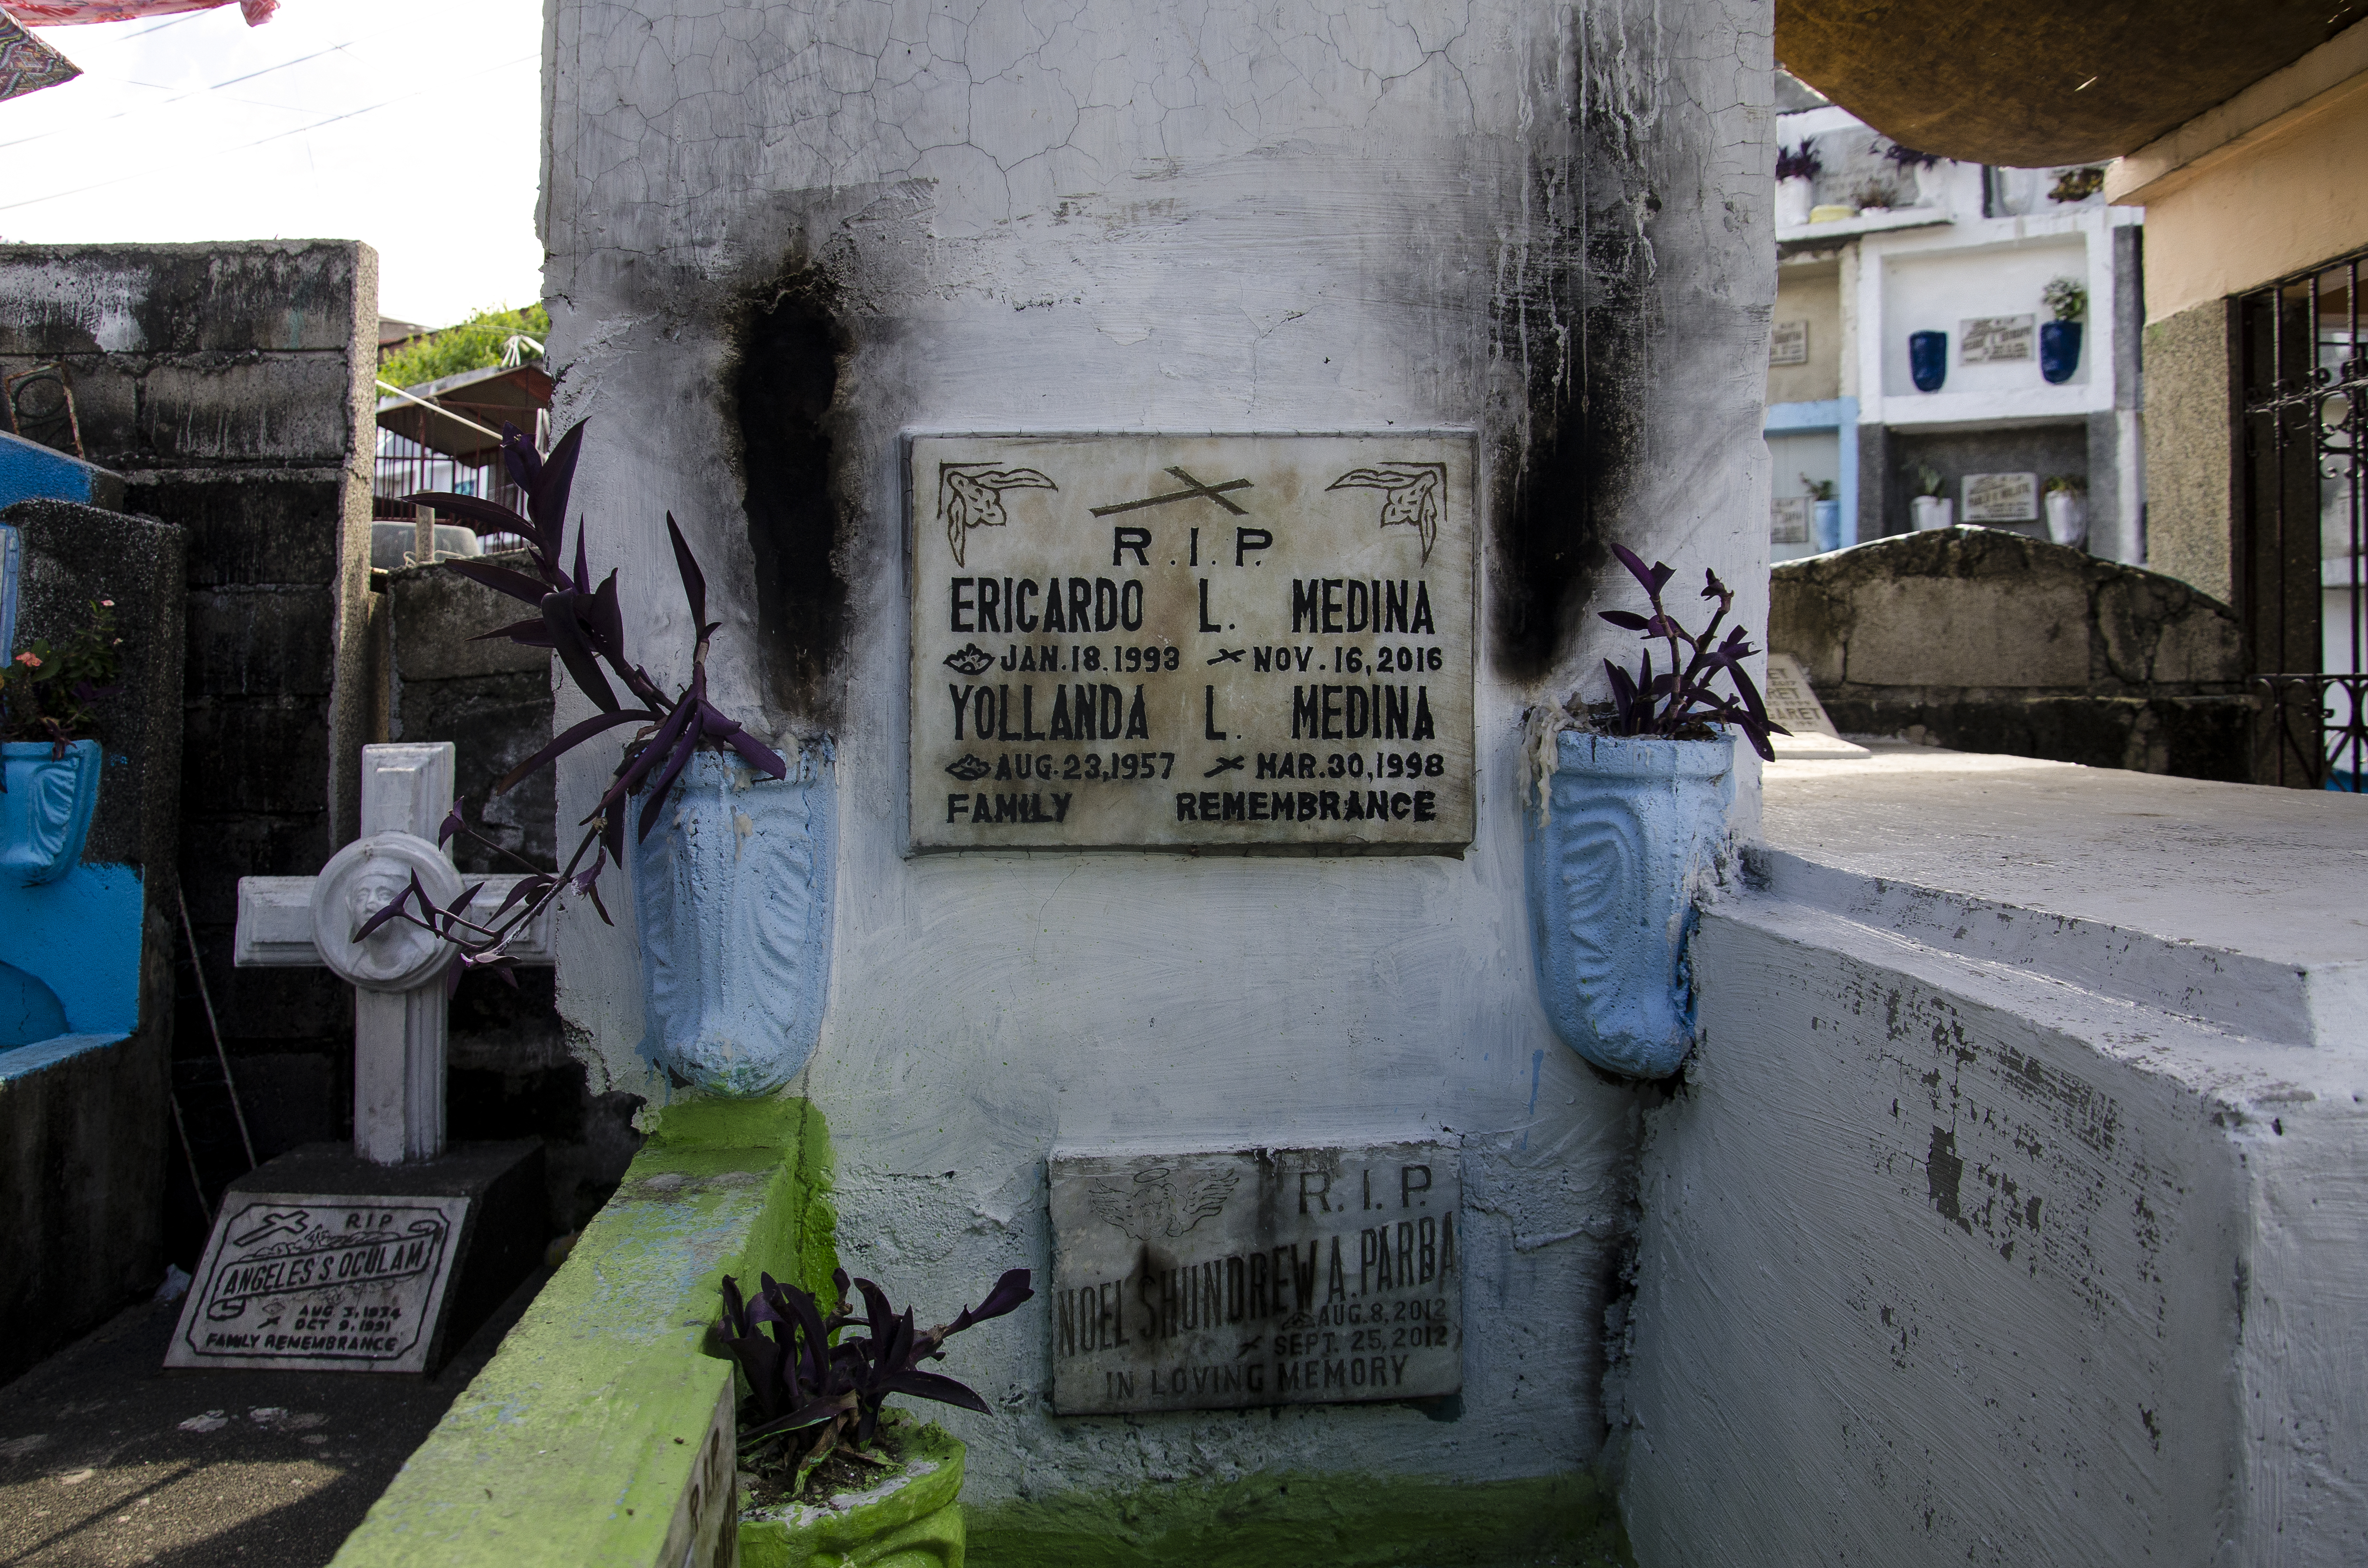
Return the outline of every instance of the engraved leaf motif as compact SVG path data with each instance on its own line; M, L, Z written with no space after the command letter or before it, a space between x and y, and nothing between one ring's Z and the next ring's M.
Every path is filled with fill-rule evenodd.
M1326 489L1369 488L1384 493L1380 527L1409 526L1417 529L1424 562L1429 559L1441 521L1446 477L1445 463L1388 461L1354 469L1338 479Z
M1030 468L1000 468L989 463L940 463L940 509L956 564L964 564L966 533L969 528L1007 526L1008 519L1001 497L1002 491L1013 488L1057 489L1056 483L1040 471Z

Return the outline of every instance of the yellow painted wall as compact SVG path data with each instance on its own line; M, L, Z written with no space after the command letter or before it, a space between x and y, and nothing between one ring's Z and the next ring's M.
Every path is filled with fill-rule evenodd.
M1841 395L1841 321L1839 264L1830 259L1801 264L1787 264L1779 268L1777 301L1770 317L1773 324L1805 321L1808 324L1808 362L1803 365L1770 367L1768 398L1770 403L1832 400Z
M2356 89L2274 135L2216 162L2175 189L2146 193L2146 304L2148 322L2161 322L2190 309L2368 245L2368 77L2362 77Z

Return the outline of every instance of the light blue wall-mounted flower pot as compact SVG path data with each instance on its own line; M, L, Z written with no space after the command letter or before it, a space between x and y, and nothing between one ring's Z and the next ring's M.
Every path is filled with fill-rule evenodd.
M1840 548L1840 504L1839 500L1814 502L1812 506L1815 546L1818 552L1828 552Z
M1694 895L1710 872L1734 795L1733 739L1677 741L1565 732L1558 737L1558 763L1550 781L1545 819L1531 816L1527 835L1529 893L1540 999L1559 1038L1584 1058L1611 1072L1639 1078L1662 1078L1677 1071L1694 1040L1694 999L1687 950L1694 922Z
M634 907L641 942L646 1027L643 1053L699 1091L752 1096L780 1089L803 1068L817 1042L826 1005L836 864L835 788L826 757L799 754L783 781L758 775L734 757L701 750L685 769L657 825L634 851Z
M97 741L87 739L69 743L62 758L49 742L0 744L0 770L5 770L6 796L0 798L0 874L23 886L43 885L63 876L78 863L94 814L98 792L101 754Z

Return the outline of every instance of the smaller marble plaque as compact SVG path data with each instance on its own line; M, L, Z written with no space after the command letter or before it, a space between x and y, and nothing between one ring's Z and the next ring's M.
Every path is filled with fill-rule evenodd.
M1809 543L1812 540L1812 518L1811 501L1805 497L1780 497L1773 500L1770 542L1779 545Z
M2039 479L2034 472L1966 474L1963 482L1963 521L1970 524L2028 522L2038 520Z
M169 1368L269 1368L417 1372L425 1369L471 1199L459 1196L367 1197L233 1191L217 1221L164 1363Z
M1961 363L1965 365L2032 360L2034 355L2034 315L2024 314L1961 319Z
M1771 331L1770 362L1770 366L1795 366L1807 364L1809 358L1809 322L1804 321L1774 322Z
M1050 1164L1050 1208L1053 1237L1053 1346L1054 1409L1067 1415L1431 1398L1461 1390L1462 1298L1459 1153L1448 1143L1404 1142L1353 1148L1273 1149L1189 1154L1054 1155Z
M1791 733L1770 737L1778 761L1862 758L1873 755L1867 748L1842 739L1814 691L1797 660L1790 654L1770 652L1767 656L1764 700L1769 716Z

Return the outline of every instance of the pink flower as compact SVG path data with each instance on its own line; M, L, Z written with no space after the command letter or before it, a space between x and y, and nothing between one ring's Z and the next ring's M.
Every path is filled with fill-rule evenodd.
M44 662L29 651L17 654L15 662L24 665L28 668L39 668Z
M104 598L98 602L104 608L114 608L115 601L110 598Z

